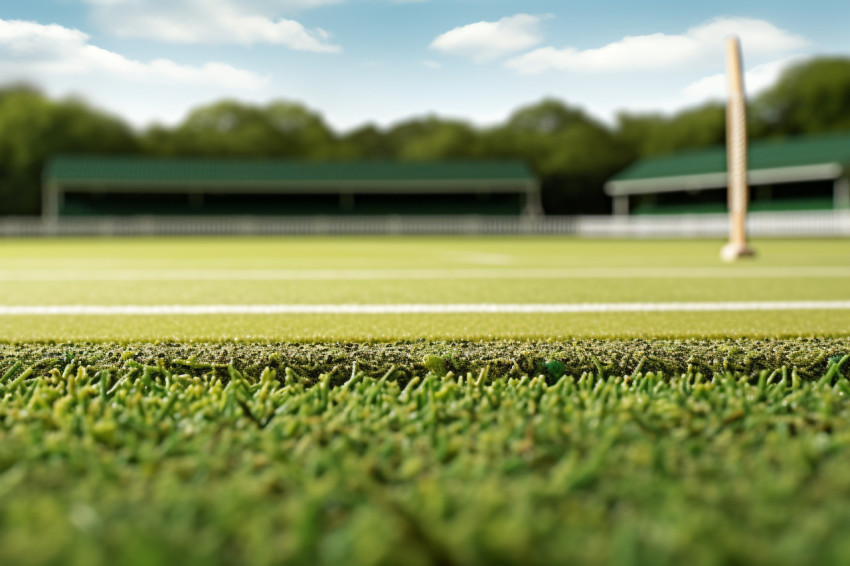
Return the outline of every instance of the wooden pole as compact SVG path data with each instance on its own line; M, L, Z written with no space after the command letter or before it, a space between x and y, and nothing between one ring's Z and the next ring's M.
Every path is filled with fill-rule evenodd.
M721 257L727 261L734 261L743 257L753 257L754 251L747 245L746 222L747 208L749 193L747 178L747 143L745 98L740 43L737 37L733 36L726 40L726 65L728 92L727 115L727 174L730 233L729 242L721 249Z

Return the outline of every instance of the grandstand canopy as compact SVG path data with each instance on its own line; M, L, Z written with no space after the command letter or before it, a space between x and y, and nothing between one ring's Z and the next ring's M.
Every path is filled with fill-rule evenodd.
M850 168L850 133L841 133L751 142L748 153L750 185L777 185L793 183L831 182L831 204L835 207L850 207L850 189L847 182L847 173ZM640 160L611 179L605 186L605 193L615 198L615 212L626 213L628 208L628 197L633 196L677 192L696 192L711 189L723 189L727 186L726 171L726 150L724 146L716 146L711 148L678 152L673 154Z
M425 214L437 212L452 213L519 213L536 214L540 212L540 188L536 177L523 163L514 161L485 161L410 163L394 162L301 162L274 160L187 159L93 156L59 156L49 161L44 173L43 215L48 218L63 215L109 214L289 214L380 213Z

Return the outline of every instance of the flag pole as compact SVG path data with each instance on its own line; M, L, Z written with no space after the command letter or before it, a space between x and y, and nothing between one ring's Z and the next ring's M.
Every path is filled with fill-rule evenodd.
M727 173L729 220L730 224L729 241L721 250L721 257L727 261L734 261L743 257L752 257L756 253L747 245L746 219L749 194L747 178L747 143L745 98L740 43L737 37L732 36L726 39L726 68L728 91L727 116Z

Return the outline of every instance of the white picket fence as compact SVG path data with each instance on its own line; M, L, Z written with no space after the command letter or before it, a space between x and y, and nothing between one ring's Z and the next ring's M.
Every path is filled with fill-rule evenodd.
M726 238L729 230L728 216L724 214L693 214L689 215L662 215L619 217L576 217L577 224L575 234L585 237L608 238ZM747 222L749 236L757 238L810 237L850 237L850 210L826 210L824 211L762 212L749 213Z
M565 235L592 238L723 238L728 234L728 217L722 214L695 214L691 215L624 216L551 216L535 218L515 217L467 216L281 217L246 216L192 217L67 217L51 223L37 218L15 217L0 217L0 237L92 236L215 235L378 235L426 234ZM750 214L748 221L750 235L755 238L808 237L850 237L850 210L761 212Z

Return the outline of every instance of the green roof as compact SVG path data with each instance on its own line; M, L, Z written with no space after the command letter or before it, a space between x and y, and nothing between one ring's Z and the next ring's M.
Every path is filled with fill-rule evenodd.
M750 143L748 154L749 167L750 171L833 164L850 166L850 132L803 137L754 141ZM611 179L612 183L700 175L722 174L726 172L726 146L715 146L710 148L680 152L673 154L641 160L627 168Z
M277 160L195 159L175 158L88 156L59 156L50 160L45 171L45 182L61 185L162 185L175 186L205 184L242 186L280 184L286 185L395 183L512 182L523 185L536 182L535 176L523 163L516 161L382 162L301 162Z

